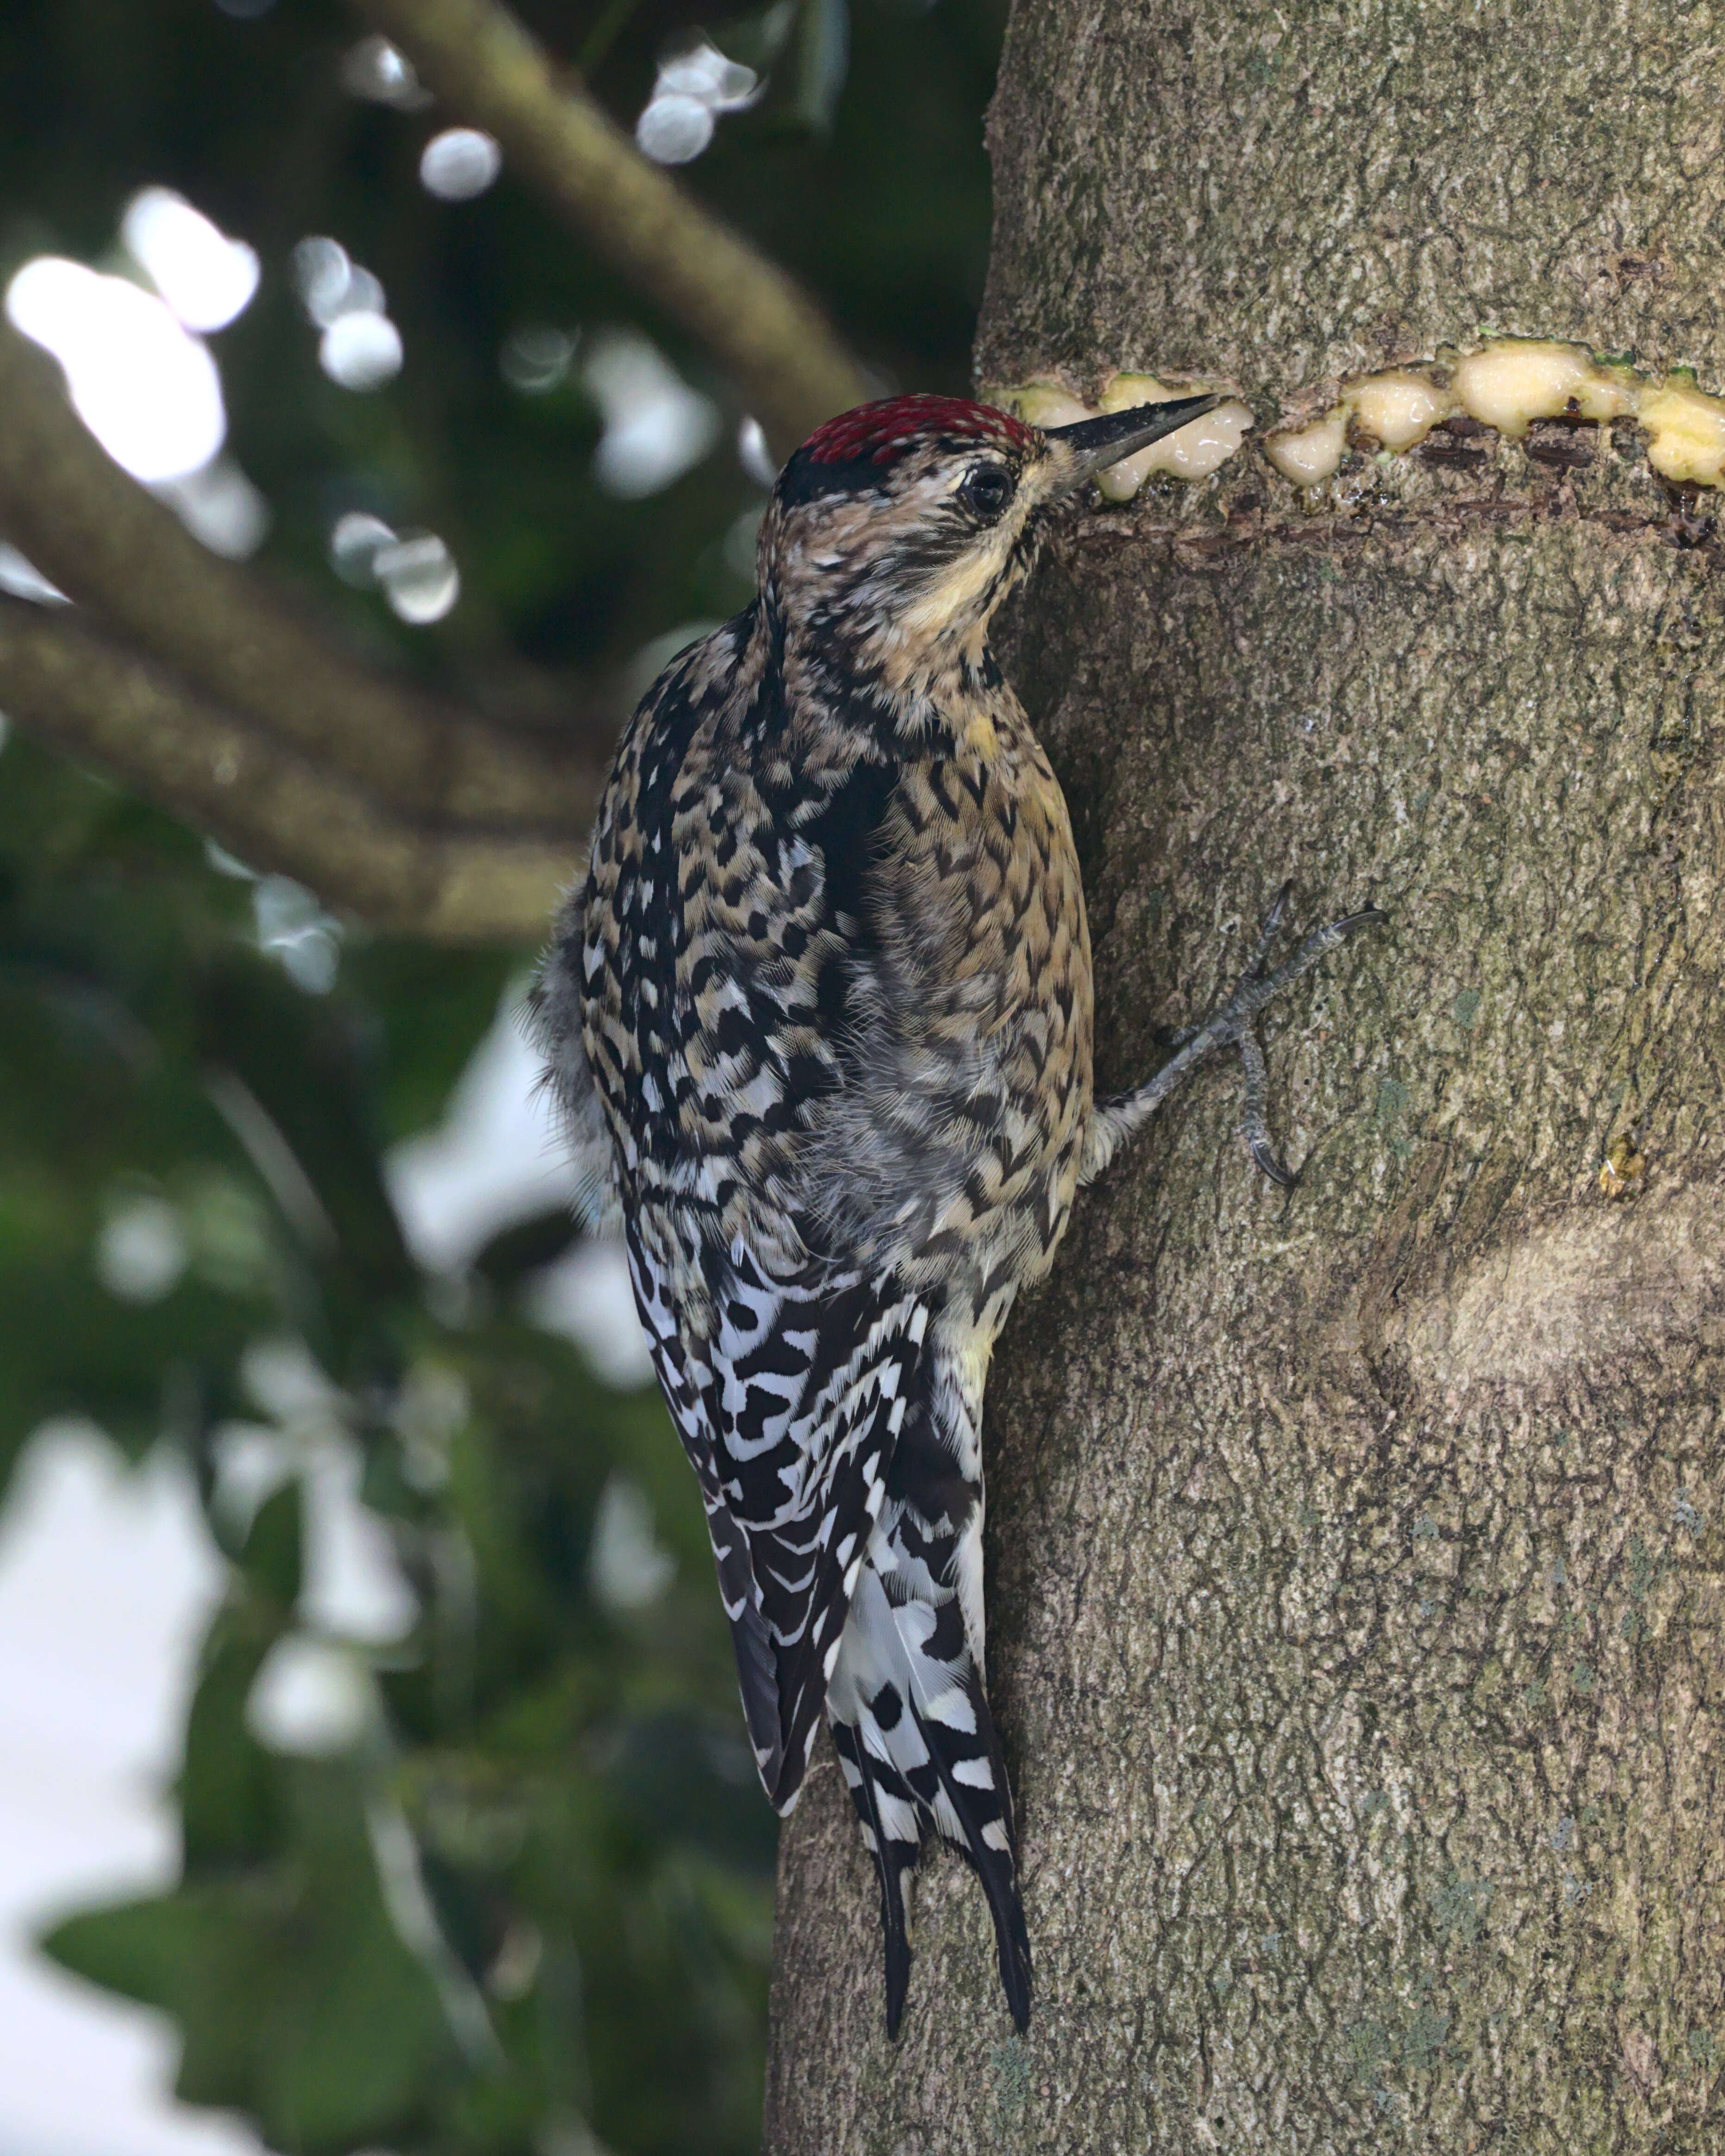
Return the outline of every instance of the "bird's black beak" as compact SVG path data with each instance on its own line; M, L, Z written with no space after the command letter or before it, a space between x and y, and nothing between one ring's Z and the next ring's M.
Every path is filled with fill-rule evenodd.
M1053 492L1066 493L1093 475L1212 411L1226 400L1219 395L1209 394L1140 406L1045 431L1046 440L1054 446L1059 463Z

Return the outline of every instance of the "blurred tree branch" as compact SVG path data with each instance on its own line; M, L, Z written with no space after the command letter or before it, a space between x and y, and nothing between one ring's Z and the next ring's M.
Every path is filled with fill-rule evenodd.
M110 460L69 406L55 364L8 327L0 328L0 526L46 577L218 703L257 721L322 767L372 788L380 798L426 818L560 834L586 829L607 744L586 742L578 752L491 727L352 659L258 578L210 553L162 506Z
M72 608L47 608L0 595L0 701L19 724L77 760L98 764L135 791L173 808L258 868L287 872L380 927L449 942L534 941L541 935L558 889L578 867L578 846L533 835L418 823L278 741L201 701L150 662L114 644Z
M213 555L107 457L71 409L54 362L0 323L0 531L76 603L76 613L0 601L0 709L72 756L94 760L162 806L198 824L255 865L288 873L380 924L450 941L537 938L557 886L574 871L608 745L576 728L561 740L489 722L365 665L258 577ZM555 80L548 58L511 15L490 0L354 0L453 110L492 133L513 165L647 297L706 344L782 449L869 391L861 370L797 284L699 206L645 157L577 84Z
M391 39L450 111L492 135L511 164L639 290L696 336L732 376L778 454L786 454L823 420L870 395L869 380L812 300L789 276L689 197L661 168L649 162L572 77L555 78L549 58L510 12L493 0L351 0L357 11Z
M536 939L558 884L574 872L608 745L593 739L564 746L484 723L352 659L258 578L206 552L167 510L109 459L69 406L54 362L0 324L0 529L90 616L7 599L0 613L0 709L71 755L95 760L156 803L208 830L254 865L289 873L380 924L447 940Z

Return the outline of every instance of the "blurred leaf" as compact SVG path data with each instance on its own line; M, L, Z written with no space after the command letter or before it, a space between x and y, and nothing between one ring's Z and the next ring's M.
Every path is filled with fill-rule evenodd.
M177 2088L183 2100L247 2112L274 2148L293 2152L341 2151L419 2129L438 2084L456 2068L455 2046L431 1977L396 1934L379 1888L359 1796L352 1778L331 1769L302 1768L292 1778L296 1852L292 1858L62 1923L46 1939L47 1951L75 1974L172 2015L186 2035Z
M281 1830L275 1765L246 1726L245 1710L257 1676L279 1632L276 1627L259 1625L249 1610L232 1604L218 1615L204 1644L199 1679L190 1710L177 1793L180 1799L183 1858L187 1876L260 1859L279 1847Z
M301 1483L295 1478L270 1496L259 1508L243 1546L239 1560L250 1586L285 1614L290 1613L299 1597L301 1587L304 1501Z
M500 1292L516 1286L526 1276L551 1264L566 1254L580 1238L582 1229L571 1209L565 1205L515 1224L490 1238L474 1260L474 1270Z

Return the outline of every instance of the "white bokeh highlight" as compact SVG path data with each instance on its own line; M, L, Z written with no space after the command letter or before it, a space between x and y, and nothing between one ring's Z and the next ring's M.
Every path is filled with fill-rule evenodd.
M0 590L39 604L68 604L67 596L41 575L20 552L9 544L0 541Z
M385 289L375 275L352 259L341 243L328 235L310 235L295 244L292 259L294 280L307 317L321 331L318 362L325 372L341 387L362 393L378 389L400 372L405 357L399 331L387 313Z
M299 1634L286 1635L270 1650L254 1682L245 1708L248 1727L260 1743L287 1754L316 1757L341 1753L358 1740L374 1715L375 1686L367 1666L352 1650Z
M324 372L341 388L361 393L379 389L400 372L405 357L402 338L394 323L382 313L362 310L342 315L323 332L319 348L319 363Z
M584 1239L526 1285L521 1313L536 1327L571 1340L603 1383L624 1390L650 1382L653 1373L645 1339L637 1314L624 1249L619 1241Z
M515 331L505 342L500 357L500 370L509 386L524 394L543 395L557 388L567 379L577 347L578 336L548 325L529 325Z
M33 1937L64 1913L171 1886L178 1862L175 1812L164 1794L177 1765L200 1642L227 1581L185 1465L165 1450L133 1471L89 1424L46 1424L25 1450L0 1522L0 2146L35 2156L264 2156L242 2123L174 2102L175 2033L167 2019L74 1982L37 1953ZM262 1741L288 1752L315 1752L351 1741L377 1708L362 1649L389 1649L414 1623L418 1606L386 1524L358 1501L362 1465L349 1404L299 1340L254 1342L241 1372L255 1419L227 1424L215 1438L218 1508L239 1528L291 1476L305 1492L306 1566L295 1628L261 1671L247 1711ZM499 1229L572 1200L574 1188L521 1027L518 983L463 1074L443 1123L390 1155L388 1183L416 1255L432 1270L457 1274ZM525 1315L582 1342L603 1375L622 1384L649 1374L619 1245L584 1242L531 1285ZM619 1614L646 1608L666 1589L673 1568L639 1487L619 1477L606 1493L593 1558L594 1589ZM448 1445L468 1409L459 1378L429 1363L408 1373L397 1419L411 1476L429 1488L446 1474ZM186 1231L143 1192L116 1201L106 1262L130 1293L159 1291Z
M737 436L737 457L746 476L758 486L770 490L776 480L778 468L768 445L765 432L758 419L746 414L739 424Z
M658 1540L650 1500L635 1479L619 1471L607 1479L596 1512L588 1559L589 1580L597 1600L615 1614L626 1614L649 1607L666 1592L677 1571L675 1558Z
M343 581L357 588L378 588L397 617L413 626L426 626L445 617L457 603L462 586L459 568L445 542L436 534L423 531L398 532L382 519L365 511L347 511L336 519L331 531L328 547L331 565Z
M706 457L717 440L721 421L715 404L686 383L649 340L634 331L613 327L597 331L587 347L582 369L583 383L600 408L606 429L593 459L595 475L606 490L624 500L643 499L661 491Z
M211 462L226 439L226 417L218 369L207 347L184 326L163 300L122 278L102 274L64 258L43 255L18 270L6 290L5 312L15 328L51 353L64 368L73 406L110 457L141 482L157 485L183 478Z
M339 72L341 85L351 95L408 112L420 110L432 103L431 95L420 84L412 64L395 46L380 34L364 36L344 54Z
M315 894L293 880L277 874L256 878L252 892L255 936L260 950L276 959L296 985L310 994L328 993L337 979L344 931L341 921L325 910Z
M177 1285L191 1260L189 1245L177 1209L163 1199L151 1194L136 1194L111 1206L98 1237L94 1258L95 1271L103 1288L117 1300L146 1306L164 1299Z
M331 562L339 578L357 588L369 588L376 580L375 560L381 549L393 543L398 535L386 521L367 512L348 511L337 517L330 531L329 547Z
M122 215L121 240L181 323L190 331L209 334L227 326L242 313L257 291L260 272L257 254L247 244L233 239L181 196L165 187L150 187L136 194Z
M746 108L757 99L762 85L753 69L726 59L707 38L698 36L673 49L660 64L653 94L637 121L636 141L645 155L663 165L676 165L693 161L710 145L719 116Z
M463 1270L491 1237L511 1224L573 1203L578 1183L559 1143L550 1104L539 1086L540 1064L522 1024L523 983L506 992L492 1025L475 1050L453 1092L442 1123L393 1147L385 1162L388 1188L412 1254L423 1268L436 1274Z
M459 572L444 541L434 533L404 533L379 548L372 557L372 570L393 613L411 625L427 625L444 618L454 608L460 593Z
M416 1260L431 1272L459 1276L490 1239L511 1225L573 1204L578 1182L561 1145L551 1104L540 1082L541 1065L522 1026L522 983L505 996L495 1021L470 1060L439 1126L393 1148L386 1163L388 1188ZM607 1240L583 1240L526 1285L521 1312L531 1322L574 1341L604 1382L623 1388L649 1382L652 1370L634 1306L622 1244Z
M243 313L259 286L257 254L170 189L152 186L135 195L121 218L121 247L149 285L57 256L39 256L23 264L6 290L5 312L14 326L59 361L74 408L111 458L169 505L200 542L231 559L248 558L262 544L270 522L268 502L231 457L220 454L228 429L218 369L200 334L221 330ZM4 588L35 598L56 597L50 585L35 592L0 578Z
M155 491L172 506L192 534L213 552L234 561L250 558L267 536L272 521L268 501L241 468L224 454L193 473L161 485Z
M422 184L434 197L451 203L474 199L489 190L501 172L501 151L491 136L475 128L456 127L442 131L428 142L422 153L418 172Z

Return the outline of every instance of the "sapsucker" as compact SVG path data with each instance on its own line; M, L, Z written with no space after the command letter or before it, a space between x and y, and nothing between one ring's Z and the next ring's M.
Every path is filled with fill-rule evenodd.
M1247 1061L1248 1137L1271 1173L1253 1014L1371 911L1321 929L1273 974L1259 952L1236 992L1145 1088L1100 1105L1092 1096L1092 973L1080 869L1060 787L987 644L990 617L1028 570L1050 507L1098 470L1197 417L1216 400L1192 398L1044 432L971 402L911 395L863 407L821 427L780 474L761 527L757 601L673 662L647 696L624 736L596 822L588 875L564 907L537 986L537 1021L553 1088L600 1214L621 1220L638 1308L664 1392L701 1486L752 1746L770 1800L792 1809L824 1709L880 1880L889 2031L897 2030L909 1971L901 1881L932 1834L956 1845L982 1877L1013 2019L1026 2026L1031 1975L1008 1779L983 1686L982 1404L991 1350L1019 1290L1049 1268L1078 1188L1205 1052L1235 1042Z

